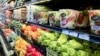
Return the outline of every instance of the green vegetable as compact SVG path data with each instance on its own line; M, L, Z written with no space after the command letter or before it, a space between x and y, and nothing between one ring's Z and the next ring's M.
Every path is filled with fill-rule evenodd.
M61 34L57 41L58 45L61 45L65 43L65 41L66 43L68 38L65 34Z
M77 52L77 56L89 56L88 52L82 50L78 50Z
M12 41L16 41L17 38L17 34L13 32L8 36L11 42Z
M99 44L98 50L100 50L100 46Z
M62 53L58 56L69 56L67 52L60 52Z
M42 43L44 41L45 37L46 36L41 35L38 40L38 42Z
M22 22L21 24L20 21L18 21L12 20L10 24L10 26L14 28L19 30L20 29L21 29Z
M42 41L42 45L49 46L51 41L52 40L47 40L49 39Z
M61 47L61 51L67 52L67 49L70 48L66 45L62 45Z
M54 32L55 36L58 38L60 35L60 33L56 32Z
M80 43L73 39L71 40L66 44L70 47L76 49L83 49L83 45Z
M56 50L57 44L57 42L55 41L51 41L49 45L50 48L54 50Z
M78 52L76 50L72 48L68 48L67 51L67 52L69 55L70 56L76 56L76 52Z
M75 38L75 40L79 42L79 43L83 43L84 40Z
M98 44L94 43L92 43L91 46L91 48L96 49L98 49Z
M97 56L99 56L100 55L100 51L99 50L95 50L97 51L94 51L94 55Z
M99 54L96 55L99 56L100 56L100 52Z
M47 32L46 33L42 33L46 36L47 39L53 40L57 40L57 37L53 34L55 33L51 33Z
M60 53L62 49L60 49L62 48L58 46L57 48L56 46L56 52Z
M91 56L95 56L92 52L90 55Z
M85 49L85 52L86 50L89 54L90 55L91 54L93 50L91 49Z
M90 42L86 41L83 41L84 48L90 48Z

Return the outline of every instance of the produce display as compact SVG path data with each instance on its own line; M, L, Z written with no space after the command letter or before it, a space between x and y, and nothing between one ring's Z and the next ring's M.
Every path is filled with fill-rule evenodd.
M82 40L82 42L79 38L78 40L68 36L64 34L59 33L46 30L45 30L42 28L35 25L28 25L20 23L21 22L12 21L11 27L12 26L18 29L22 29L20 30L27 36L31 37L36 40L42 45L43 45L53 50L58 53L58 56L95 56L93 55L98 56L100 55L99 52L100 54L100 49L98 48L100 48L98 44L92 43L91 43L87 41ZM76 26L74 27L78 26L81 27L83 27L88 26L88 22L85 24L83 24L84 21L85 23L85 19L87 19L88 21L88 16L87 17L88 13L86 12L88 11L83 11L85 12L79 12L84 14L87 13L87 14L87 15L83 15L84 16L80 15L79 15L81 18L81 19L77 19L80 17L76 16L77 14L78 16L77 12L76 15L74 16L78 17L74 20ZM79 23L81 23L82 24L76 25ZM82 20L83 21L80 22L79 21L81 20ZM71 28L69 29L73 29L75 28ZM83 20L82 19L84 18L84 20ZM18 27L19 26L21 27Z
M92 8L91 6L87 8L84 10L75 10L75 8L73 9L67 9L68 7L61 8L64 6L60 6L60 8L55 8L57 7L52 6L56 1L53 4L53 1L44 3L45 0L10 0L6 2L0 7L4 9L0 9L2 13L0 13L0 27L2 32L3 30L4 36L5 38L8 43L7 45L11 44L10 45L11 49L12 50L15 52L17 52L18 56L54 56L100 56L100 44L95 44L99 41L93 41L95 40L94 36L97 37L100 35L100 10L98 9L92 10ZM82 29L88 29L86 28L91 28L87 31L79 32ZM93 36L92 37L92 33L97 34ZM78 38L73 37L71 36L76 36L76 34ZM2 0L0 3L5 1L7 0ZM57 30L61 32L60 33L56 32ZM59 2L56 4L60 4L60 0ZM39 1L44 1L42 2L37 2ZM90 38L94 38L93 40ZM96 43L92 43L95 42L97 42ZM35 2L37 3L32 3ZM41 26L43 27L38 27ZM63 2L62 0L61 2ZM81 9L83 9L82 7ZM91 29L91 33L90 31ZM67 34L68 32L68 36ZM0 54L1 56L1 52ZM51 8L53 9L50 9ZM66 31L67 30L69 31ZM81 35L82 34L84 35ZM21 36L18 36L19 35ZM53 54L55 55L52 55Z
M21 21L12 20L10 24L10 28L11 27L18 29L21 29L21 25L24 24L19 22Z
M42 32L40 38L39 36L38 42L45 46L50 48L58 53L59 56L93 56L91 55L95 56L99 56L100 54L99 55L100 51L98 48L100 47L98 45L94 43L90 43L90 42L78 39L79 40L75 39L72 38L71 40L71 37L68 36L64 34L56 33L55 35L55 32ZM96 50L96 55L95 53ZM96 46L98 47L95 47Z
M68 36L64 34L59 33L50 31L40 30L42 28L32 25L35 27L30 27L30 29L33 29L35 29L35 31L38 31L39 35L40 36L37 36L38 37L37 40L40 44L45 46L53 50L58 53L58 56L99 56L100 54L100 48L99 50L100 46L99 48L100 45L83 40L77 39L76 39L70 36ZM25 30L25 28L29 27L29 26L30 25L25 26L27 25L22 25L24 26L20 29ZM31 33L32 33L32 30L31 31L30 33L30 31L26 33L28 33L29 36L30 34ZM41 28L39 29L40 31L36 30L36 29L37 28ZM35 36L32 37L32 38L37 39L33 37L35 37ZM34 35L36 35L35 32Z
M28 43L25 41L20 37L21 38L18 38L15 44L15 49L19 52L19 56L44 56L38 51L40 50L38 50L33 46L32 46Z
M54 27L66 28L71 29L75 29L76 27L80 28L81 27L85 27L85 28L89 26L90 26L92 32L96 34L100 35L99 32L100 28L99 30L100 26L99 28L99 21L100 21L98 18L97 20L97 16L99 19L99 10L85 10L81 11L70 9L61 9L57 11L53 11L53 10L45 6L41 5L42 6L38 5L29 5L31 6L26 6L26 8L22 8L14 10L13 14L13 18L16 19L23 20L25 22L26 21L30 22L28 21L40 24L47 25ZM91 18L95 18L96 19L91 20Z
M24 40L19 36L18 37L16 33L15 33L10 29L4 29L4 33L8 42L9 42L12 47L14 47L14 49L18 52L18 56L43 56L40 52L40 51L30 44Z
M8 42L11 42L9 43L13 45L11 46L14 46L14 42L15 42L17 38L17 34L16 34L10 29L4 29L3 32L4 30L4 35L5 35Z
M34 26L28 25L28 26L24 24L23 24L21 28L22 32L26 35L31 37L37 40L39 38L41 30L42 32L43 30L42 29L36 26Z
M27 16L29 20L28 21L36 23L46 25L44 24L54 27L66 28L71 29L76 29L76 27L80 28L84 28L85 26L85 28L89 26L90 26L93 33L100 35L99 32L100 28L99 30L99 22L97 21L100 21L98 18L97 20L97 16L99 19L99 10L85 10L81 11L70 9L61 9L58 11L54 11L44 6L31 5L31 6L27 8L29 9L30 7L30 10L27 11L31 11L26 14L29 16ZM91 20L92 17L93 19L95 15L96 18L93 20ZM97 23L94 23L95 22Z

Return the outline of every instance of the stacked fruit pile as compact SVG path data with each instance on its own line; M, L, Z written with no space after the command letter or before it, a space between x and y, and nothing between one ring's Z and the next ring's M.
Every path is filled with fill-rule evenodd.
M40 32L45 30L43 30L43 29L39 27L34 25L35 26L31 25L27 25L23 24L21 28L22 32L26 35L31 37L37 40L40 36Z
M22 24L22 23L19 22L21 21L12 20L10 24L10 26L16 29L20 29Z
M19 56L44 56L38 51L40 50L38 50L34 47L32 46L21 38L22 37L19 37L16 42L15 45L15 49L19 52Z
M40 44L41 43L43 45L44 45L55 51L60 55L58 56L99 56L100 55L100 51L99 48L100 48L97 44L88 42L89 41L85 41L78 39L78 40L71 37L69 38L70 37L64 34L62 34L55 32L47 32L43 31L41 34L41 35L38 40Z
M11 45L13 48L15 44L15 42L16 40L18 36L16 36L18 35L14 33L11 29L8 28L3 30L5 36L7 40Z
M7 40L11 45L11 46L15 48L15 49L19 54L19 56L43 56L40 52L40 51L35 48L35 47L28 43L20 37L16 35L18 34L14 33L11 29L4 29L3 32L4 30L4 35L5 35Z
M97 44L88 42L88 41L81 40L79 39L75 39L64 34L62 34L55 32L44 32L46 31L42 32L40 38L38 40L41 44L46 46L57 52L58 52L59 56L99 56L100 54L100 49L98 48L100 48Z
M59 56L100 56L100 50L99 47L100 49L99 45L95 44L96 43L91 43L87 41L82 40L73 38L64 34L56 33L58 32L47 31L40 28L36 26L34 26L30 25L32 26L28 25L29 26L23 25L23 27L21 29L23 30L24 34L28 35L32 35L30 34L34 33L32 34L37 36L32 36L35 40L36 38L38 42L43 45L57 52ZM33 32L38 32L39 33L38 37L36 33ZM36 29L34 31L32 29ZM27 30L31 29L30 31ZM26 34L25 32L26 30Z

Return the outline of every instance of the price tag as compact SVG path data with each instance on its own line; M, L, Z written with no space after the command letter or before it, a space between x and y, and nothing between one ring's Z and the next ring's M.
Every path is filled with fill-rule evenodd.
M81 34L80 32L79 37L79 38L87 40L90 40L90 38L88 34Z
M70 31L69 35L74 37L78 37L78 32L72 31Z
M69 30L64 29L63 28L62 33L65 34L69 35Z
M56 52L48 48L46 48L47 53L46 56L58 56Z

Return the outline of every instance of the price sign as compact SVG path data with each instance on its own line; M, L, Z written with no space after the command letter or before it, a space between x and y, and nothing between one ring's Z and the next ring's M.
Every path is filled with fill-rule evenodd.
M78 32L72 31L70 31L69 35L74 37L78 37Z
M63 28L62 33L65 34L69 35L69 30L64 29Z
M48 48L46 48L47 53L46 56L58 56L56 52Z
M87 40L90 40L90 38L88 34L81 34L80 32L79 37L79 38Z

